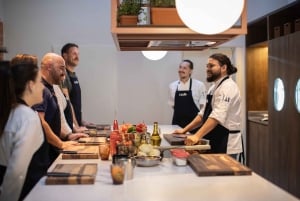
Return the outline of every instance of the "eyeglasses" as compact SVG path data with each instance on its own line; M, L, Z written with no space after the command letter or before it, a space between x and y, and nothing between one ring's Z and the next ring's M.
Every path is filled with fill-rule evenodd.
M215 64L207 63L209 64L206 64L207 69L208 68L211 68L217 65Z

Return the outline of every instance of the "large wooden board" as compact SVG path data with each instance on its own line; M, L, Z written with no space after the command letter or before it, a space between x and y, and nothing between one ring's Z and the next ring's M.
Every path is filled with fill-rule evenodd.
M98 159L99 157L99 147L97 146L71 146L63 150L62 157L62 159Z
M97 171L97 164L95 163L88 163L86 164L57 164L51 172L48 172L48 175L46 179L46 183L47 185L60 184L93 184L95 181L95 179Z
M252 173L251 169L243 165L228 155L226 154L194 154L188 157L188 162L189 164L198 176L211 176L230 175L251 175Z

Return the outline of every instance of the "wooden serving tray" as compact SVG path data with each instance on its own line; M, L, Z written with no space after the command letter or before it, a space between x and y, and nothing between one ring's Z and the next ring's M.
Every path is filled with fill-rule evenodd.
M47 185L60 184L94 184L97 171L97 164L95 163L88 163L86 164L57 164L52 171L47 173L46 183Z
M99 157L99 147L97 146L70 146L62 151L62 159L98 159Z
M194 154L189 156L187 160L189 164L198 176L210 176L231 175L251 175L252 173L251 169L243 165L234 159L230 156L226 154Z

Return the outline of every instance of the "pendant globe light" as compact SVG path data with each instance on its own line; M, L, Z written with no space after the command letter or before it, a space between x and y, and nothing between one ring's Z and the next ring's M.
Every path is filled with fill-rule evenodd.
M147 59L152 60L159 60L163 58L167 53L167 51L142 51L142 53Z
M179 16L186 26L192 30L199 33L209 35L217 34L225 31L233 26L237 22L240 17L244 7L244 0L232 0L228 1L222 0L205 0L207 1L199 0L176 0L176 8Z

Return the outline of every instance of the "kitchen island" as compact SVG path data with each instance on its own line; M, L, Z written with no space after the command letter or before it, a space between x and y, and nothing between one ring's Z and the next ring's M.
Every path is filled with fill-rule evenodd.
M60 155L50 169L57 163L98 163L98 169L95 183L90 185L45 185L46 177L43 177L29 194L25 200L30 201L54 201L78 201L86 200L89 201L116 201L120 200L125 201L158 201L162 200L167 201L181 201L185 200L190 201L208 200L221 201L235 200L238 201L242 200L261 201L269 200L276 201L293 201L298 199L253 172L252 175L236 176L214 176L198 177L194 172L190 166L175 166L170 158L164 158L158 166L150 167L134 167L134 176L132 180L126 180L123 185L113 185L110 174L110 167L111 161L102 161L99 159L62 160ZM169 133L174 130L177 126L160 125L162 133ZM167 143L163 140L163 144Z

